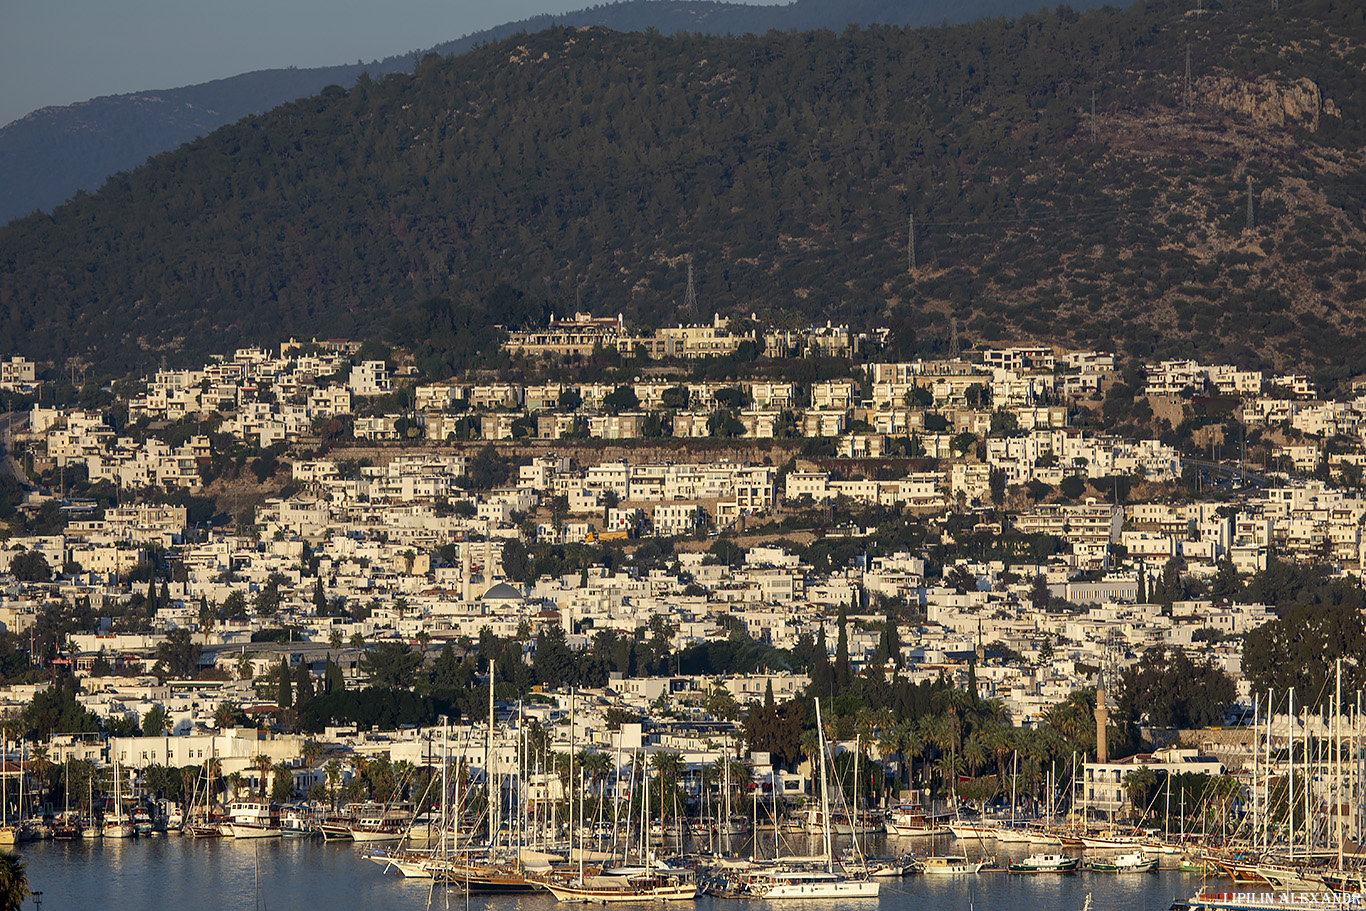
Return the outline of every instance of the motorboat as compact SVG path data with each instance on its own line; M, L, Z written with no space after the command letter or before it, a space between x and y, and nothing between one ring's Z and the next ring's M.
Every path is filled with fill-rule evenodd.
M1007 867L1008 872L1014 874L1027 874L1072 873L1076 872L1080 864L1080 858L1054 853L1031 854L1021 861L1009 863Z
M922 864L923 875L974 875L980 872L987 864L988 860L970 860L964 855L939 855L925 858Z
M1130 851L1103 858L1098 858L1090 862L1089 869L1098 873L1134 873L1151 872L1157 869L1158 858L1154 856L1148 856L1142 851Z

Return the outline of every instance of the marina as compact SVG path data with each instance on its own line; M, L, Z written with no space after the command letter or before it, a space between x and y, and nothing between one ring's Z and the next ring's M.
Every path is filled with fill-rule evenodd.
M365 849L348 842L325 842L320 839L195 839L171 835L130 839L27 842L21 848L32 888L43 891L44 908L80 908L98 896L99 906L112 909L191 908L197 911L232 911L255 908L255 884L259 881L265 908L384 909L388 911L448 907L484 911L548 911L560 905L545 892L510 895L471 894L424 879L402 877L366 860ZM1233 892L1233 883L1165 869L1147 876L1119 876L1084 873L1072 876L1020 877L985 871L977 876L913 876L883 881L877 897L817 903L816 907L853 907L881 911L969 908L993 911L1056 909L1080 910L1091 893L1093 911L1165 911L1177 899L1187 899L1199 892ZM703 894L694 901L698 910L773 906L777 903L756 898L736 901ZM890 850L878 839L873 840L876 851Z

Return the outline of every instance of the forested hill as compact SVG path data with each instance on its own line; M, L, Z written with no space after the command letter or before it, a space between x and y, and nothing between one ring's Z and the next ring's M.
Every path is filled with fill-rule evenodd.
M194 360L206 352L293 335L378 334L435 295L474 301L505 281L565 312L575 303L656 323L677 318L691 257L701 310L893 326L901 349L932 348L946 340L952 315L965 339L1054 338L1146 356L1184 354L1306 366L1337 376L1366 369L1363 112L1366 26L1359 6L1317 0L1236 0L1201 10L1161 2L1079 14L1067 10L934 30L868 29L725 39L556 29L477 49L454 59L426 58L414 74L362 81L224 128L57 210L0 229L0 349L44 359L84 358L101 368ZM909 268L908 217L915 216L915 268Z
M193 86L100 97L76 104L43 108L0 129L0 223L65 202L79 190L95 191L109 175L141 165L147 158L204 135L227 123L318 92L331 83L349 87L363 71L375 78L391 73L412 71L416 57L408 53L375 61L327 67L260 70ZM654 29L663 33L694 32L720 35L823 28L841 29L850 24L932 25L1027 12L1037 6L1032 0L798 0L785 4L759 6L703 0L622 0L585 9L516 21L439 44L432 51L446 55L460 54L481 44L558 25L599 26L621 31ZM1080 0L1078 7L1098 6L1097 0Z

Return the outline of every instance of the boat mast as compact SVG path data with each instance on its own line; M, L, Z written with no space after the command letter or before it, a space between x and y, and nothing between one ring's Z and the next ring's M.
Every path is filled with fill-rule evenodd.
M1265 738L1264 755L1264 764L1265 776L1263 802L1262 827L1262 843L1263 853L1267 852L1269 845L1269 825L1271 810L1270 802L1271 798L1270 786L1271 778L1271 740L1273 731L1274 709L1274 691L1269 687L1268 694L1267 730Z
M823 829L823 845L826 863L826 871L833 874L833 851L830 827L830 813L828 787L828 779L826 765L826 749L819 700L817 698L816 705L817 725L820 751L821 797Z
M576 689L571 687L571 725L569 741L569 752L568 781L572 789L574 781L574 756L576 713ZM569 826L569 836L571 851L575 832L572 793L566 795L566 801ZM583 844L582 839L580 835L579 862L579 883L583 884ZM582 820L580 814L580 825Z
M485 771L487 794L487 812L489 831L489 847L491 853L495 850L501 821L501 793L496 785L494 750L494 730L495 718L494 701L495 679L496 674L493 656L490 654L488 667L489 687L489 718L486 748L486 766Z
M1333 819L1338 850L1337 867L1340 873L1343 868L1344 853L1343 838L1342 803L1341 750L1340 745L1341 730L1339 721L1342 709L1341 698L1342 659L1339 657L1336 662L1336 678L1334 704L1332 720L1333 728L1333 740L1332 744L1334 773L1333 782Z
M448 775L449 763L448 718L443 714L442 719L443 750L442 755L442 794L441 825L439 839L439 855L444 858L446 854L446 840L449 823L449 782Z
M620 835L620 819L621 811L620 788L620 777L622 742L622 733L618 731L615 763L613 771L614 775L613 788L613 854L617 848ZM625 851L623 847L623 856Z
M1293 754L1294 746L1293 727L1295 722L1294 705L1294 688L1290 687L1288 698L1288 780L1287 791L1288 813L1288 856L1292 863L1295 855L1295 822L1294 807L1295 799L1294 776L1294 759Z
M1016 792L1016 787L1018 767L1018 750L1013 752L1012 766L1011 809L1011 826L1012 832L1015 828Z
M1254 845L1256 840L1256 828L1258 817L1258 744L1259 702L1259 694L1254 692L1254 721L1252 751L1253 766L1252 771L1252 787L1251 791L1253 828L1252 839Z

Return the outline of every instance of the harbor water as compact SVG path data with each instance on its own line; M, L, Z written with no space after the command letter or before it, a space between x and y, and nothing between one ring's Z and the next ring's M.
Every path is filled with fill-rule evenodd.
M430 880L407 880L366 859L356 844L305 839L194 839L173 835L148 838L33 842L19 846L32 889L42 891L42 908L111 911L254 911L258 909L317 909L321 911L399 911L454 908L470 911L549 911L560 906L546 893L523 896L468 896L455 889L433 888ZM1089 892L1093 911L1167 911L1174 898L1190 896L1202 886L1200 876L1165 869L1156 873L1119 875L1084 872L1075 875L1017 876L995 871L964 877L910 877L883 880L879 899L842 902L807 902L810 907L849 907L866 911L1054 911L1081 911ZM780 903L703 897L696 902L697 911L752 908L760 911ZM873 851L903 847L875 841ZM666 906L681 911L690 904L679 903ZM962 850L949 843L938 850ZM22 907L34 908L31 898Z

